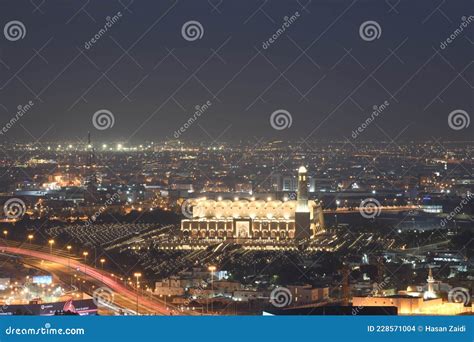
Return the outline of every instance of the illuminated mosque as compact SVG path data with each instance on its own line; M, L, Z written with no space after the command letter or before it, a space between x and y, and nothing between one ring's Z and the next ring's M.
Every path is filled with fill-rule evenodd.
M181 220L181 231L183 235L194 240L213 239L248 241L264 240L279 241L303 241L311 239L324 232L324 220L323 213L320 203L308 199L308 180L306 167L301 166L298 171L298 188L296 200L271 200L241 199L229 200L196 199L192 209L192 218Z

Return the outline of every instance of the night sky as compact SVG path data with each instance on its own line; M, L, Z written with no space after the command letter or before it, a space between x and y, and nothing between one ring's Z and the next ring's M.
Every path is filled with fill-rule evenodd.
M193 115L196 106L210 101L211 105L179 138L190 141L235 141L262 138L284 140L345 140L369 117L374 105L389 104L356 139L399 141L415 139L473 140L474 123L457 131L448 125L448 115L455 110L465 110L470 120L473 115L473 67L474 19L443 49L440 45L473 14L474 1L408 0L367 0L351 1L335 0L263 1L259 0L183 1L98 1L1 0L0 5L0 126L4 126L15 115L17 106L33 101L33 107L1 137L0 141L80 141L90 130L95 140L133 142L169 139ZM13 41L6 39L3 27L13 19L22 22L27 32L24 38ZM102 109L110 110L115 120L113 127L97 131L92 120L94 113ZM201 39L189 41L182 37L182 25L189 21L198 21L204 30ZM281 109L291 114L291 127L280 130L272 128L270 114ZM372 41L363 40L358 29L365 21L375 21L381 29L380 36ZM122 16L88 50L85 46L118 11ZM263 46L292 15L295 20L268 46Z

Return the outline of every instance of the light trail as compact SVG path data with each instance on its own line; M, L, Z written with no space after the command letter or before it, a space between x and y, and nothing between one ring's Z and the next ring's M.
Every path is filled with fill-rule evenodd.
M36 258L59 264L63 266L74 268L84 273L88 276L105 285L127 299L131 302L135 302L137 298L137 293L134 291L127 288L104 272L100 271L73 259L58 256L38 251L15 247L5 246L1 246L0 251L18 255L27 256ZM159 302L140 295L138 295L139 304L151 311L163 315L170 315L170 312L165 305ZM185 313L176 313L181 315L194 314L191 312L187 312Z

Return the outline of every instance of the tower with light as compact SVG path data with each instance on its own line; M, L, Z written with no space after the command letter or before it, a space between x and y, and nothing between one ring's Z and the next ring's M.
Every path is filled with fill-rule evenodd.
M308 202L308 184L307 169L303 166L301 166L298 171L298 182L297 203L295 217L295 235L296 239L307 239L311 237L311 232L310 228L311 224L311 213Z

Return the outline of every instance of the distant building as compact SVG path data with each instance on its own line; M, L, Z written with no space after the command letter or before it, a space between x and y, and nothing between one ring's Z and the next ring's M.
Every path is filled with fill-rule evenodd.
M241 283L237 281L223 280L217 280L219 281L214 281L212 287L217 291L223 294L233 293L234 291L239 290L243 287Z
M275 173L272 177L272 186L273 190L283 192L294 192L298 190L298 178L293 175L286 175L284 176L280 173ZM308 182L307 184L309 192L316 192L316 181L314 177L308 176Z
M296 308L275 308L268 310L263 311L262 314L264 316L272 316L279 315L290 316L294 315L298 316L319 315L329 315L333 316L338 315L355 315L354 308L350 306L345 306L327 305L325 306L312 307ZM397 308L392 306L393 307L383 306L367 306L361 308L357 311L357 315L375 315L379 316L386 315L397 315Z
M265 293L263 291L247 290L237 290L233 292L232 300L237 301L247 302L253 300L258 300L256 299L264 298Z
M307 285L288 285L287 288L291 292L292 296L292 305L296 306L301 305L318 302L325 300L329 298L329 287L319 288L314 288L309 284Z
M309 239L324 231L324 220L321 205L315 201L308 200L308 181L306 168L302 166L298 172L298 191L296 200L281 201L268 199L267 201L250 199L219 200L198 199L192 209L192 218L181 220L181 230L184 236L194 239L219 239L260 240L264 239L278 240Z
M442 315L452 315L470 312L470 307L464 307L464 303L454 303L443 301L442 298L427 299L427 300L422 297L415 297L407 295L394 295L392 296L380 297L376 296L372 297L353 297L352 301L353 307L382 306L397 307L398 313L403 315L420 314L429 314L433 315L437 314Z
M154 294L160 296L181 296L185 294L185 288L193 285L191 280L179 278L180 277L169 277L155 283L155 287Z
M396 306L399 314L406 315L418 314L441 315L453 315L467 313L471 313L471 307L465 307L463 302L448 302L443 300L438 294L438 283L433 277L431 268L430 267L427 282L426 291L419 293L412 291L400 291L397 295L382 296L378 295L362 297L352 297L352 303L355 310L368 306L373 306L382 307L386 306L391 307Z

